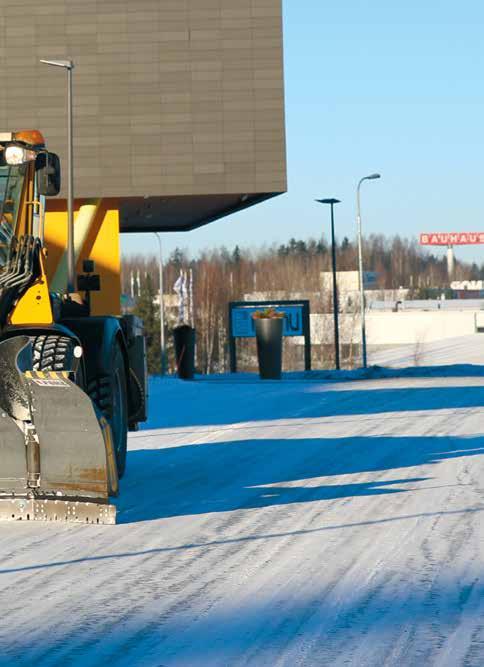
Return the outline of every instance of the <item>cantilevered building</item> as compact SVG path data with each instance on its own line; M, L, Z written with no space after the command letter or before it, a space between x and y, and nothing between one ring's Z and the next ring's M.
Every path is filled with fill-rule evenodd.
M189 230L280 193L286 190L281 0L41 0L1 0L0 13L0 131L36 127L43 132L50 150L58 152L66 166L65 71L40 64L39 59L74 59L74 74L75 126L75 192L78 207L85 199L104 199L112 210L119 210L121 231ZM56 202L51 210L65 210L65 202Z

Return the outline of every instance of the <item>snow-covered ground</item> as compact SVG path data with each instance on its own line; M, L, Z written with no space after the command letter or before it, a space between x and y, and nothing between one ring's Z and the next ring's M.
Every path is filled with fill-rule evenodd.
M484 368L458 366L452 371L437 368L355 381L343 373L344 382L296 373L281 382L262 382L252 376L221 377L186 383L172 379L152 381L150 428L131 435L127 472L118 502L120 523L113 527L26 524L3 524L0 529L0 665L174 667L381 665L481 667L484 661ZM433 352L443 363L481 363L484 337L476 336Z

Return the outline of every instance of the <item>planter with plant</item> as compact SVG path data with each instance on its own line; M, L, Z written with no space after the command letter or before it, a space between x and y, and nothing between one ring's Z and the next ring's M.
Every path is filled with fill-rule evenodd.
M284 312L277 311L273 308L267 308L263 310L257 311L253 314L255 326L259 372L261 379L280 379L282 367L282 345Z

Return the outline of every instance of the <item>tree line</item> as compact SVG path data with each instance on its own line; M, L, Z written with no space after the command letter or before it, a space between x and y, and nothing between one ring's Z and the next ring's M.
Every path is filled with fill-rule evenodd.
M164 294L173 294L173 286L181 271L193 271L194 325L197 331L197 370L203 373L222 372L228 369L228 302L242 300L246 294L264 294L271 298L283 298L281 293L311 294L311 312L321 312L330 307L330 294L322 294L320 272L331 270L331 247L326 239L291 239L287 243L256 248L242 248L236 245L232 250L223 246L199 252L194 258L181 248L176 248L164 262ZM426 298L432 290L448 288L446 258L435 255L431 250L421 247L415 239L371 235L364 240L363 253L364 268L377 274L377 288L384 289L410 288L412 298ZM134 311L144 319L148 342L150 372L160 372L159 313L154 301L159 289L159 269L157 255L130 255L122 258L122 292L128 295L134 293ZM337 271L357 270L357 246L345 236L337 245ZM484 266L456 260L454 280L484 279ZM168 308L167 313L166 339L168 344L170 369L174 370L171 333L176 323L176 309Z

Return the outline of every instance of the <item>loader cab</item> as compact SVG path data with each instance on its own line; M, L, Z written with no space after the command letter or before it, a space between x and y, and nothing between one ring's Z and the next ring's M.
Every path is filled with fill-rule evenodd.
M13 133L0 133L0 270L5 267L13 237L24 235L42 237L45 207L44 196L56 196L60 190L61 181L60 174L60 161L57 155L46 151L41 133L35 130Z
M4 268L7 260L13 236L16 228L20 206L21 197L25 179L26 170L26 165L4 165L0 167L0 269Z

